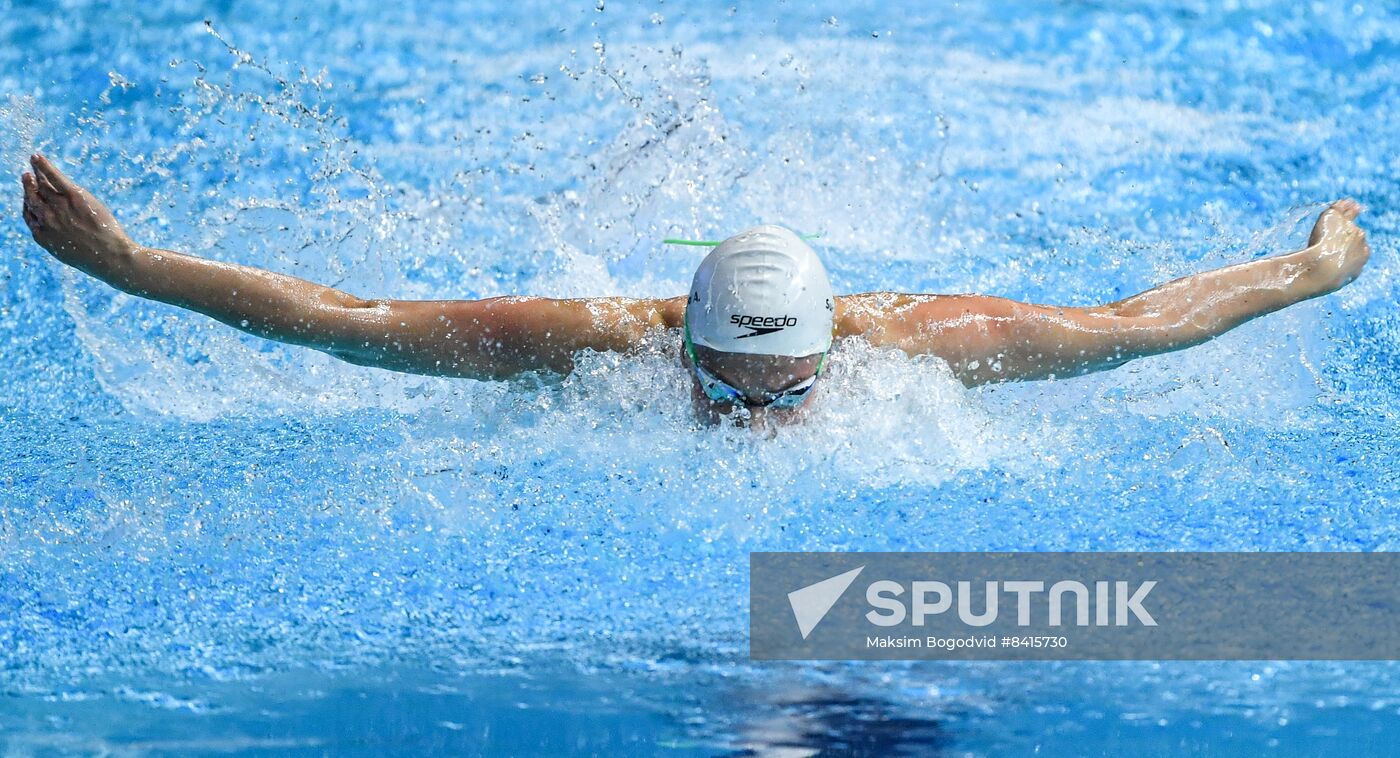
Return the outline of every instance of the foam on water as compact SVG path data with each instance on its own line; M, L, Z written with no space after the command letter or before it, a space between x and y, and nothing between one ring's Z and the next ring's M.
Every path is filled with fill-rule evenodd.
M539 657L707 683L714 729L746 716L718 705L732 684L789 672L743 664L749 550L1396 549L1395 247L1394 127L1396 24L1378 8L1350 16L1275 7L1266 32L1236 9L1102 10L1047 16L1035 9L920 10L897 24L878 6L836 20L787 8L774 20L751 12L535 8L520 3L517 18L382 18L371 4L291 23L277 6L203 23L168 7L120 30L81 15L64 26L22 8L0 18L5 40L44 26L38 53L1 52L0 163L17 169L32 149L45 149L112 204L140 240L294 274L369 296L444 298L506 294L671 296L683 291L700 252L660 245L665 236L715 237L763 220L817 232L837 290L976 291L1068 305L1107 301L1192 270L1289 249L1303 240L1320 201L1351 193L1367 204L1375 257L1363 280L1337 296L1279 313L1202 347L1079 380L964 390L940 361L843 344L804 424L764 434L695 422L673 335L657 335L641 356L585 355L570 378L490 383L394 375L259 341L199 317L127 297L45 260L14 221L5 226L0 330L8 363L0 425L8 438L0 514L0 689L24 697L105 697L175 709L215 708L202 686L311 665L333 670L413 656L462 668L512 668ZM1167 719L1248 710L1262 722L1335 696L1394 710L1392 670L1379 665L799 667L802 681L845 691L879 691L900 711L1003 714L1007 698L1108 690L1081 708ZM375 42L345 32L358 22L384 29Z

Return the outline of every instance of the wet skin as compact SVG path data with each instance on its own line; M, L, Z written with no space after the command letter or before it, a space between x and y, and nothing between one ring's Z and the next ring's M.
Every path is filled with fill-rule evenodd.
M479 300L413 301L363 298L294 277L144 246L130 239L108 207L43 157L31 157L32 173L23 173L23 217L37 243L59 260L128 293L189 309L261 337L313 348L353 363L410 373L495 380L533 371L569 373L578 350L634 352L654 330L682 327L685 296L663 299L502 297ZM1340 200L1322 212L1303 249L1177 279L1116 302L1090 307L1037 305L988 296L872 292L837 297L833 331L836 340L863 339L874 346L942 357L965 384L1061 378L1114 368L1131 360L1198 345L1254 318L1339 289L1358 277L1371 250L1356 220L1362 208L1352 200ZM737 355L706 351L701 357L707 368L751 396L786 388L815 372L815 358ZM811 402L800 408L769 412L776 418L796 418Z

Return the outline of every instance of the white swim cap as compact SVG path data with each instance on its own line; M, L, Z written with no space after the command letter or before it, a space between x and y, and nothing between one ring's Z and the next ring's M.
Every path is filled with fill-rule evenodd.
M702 261L694 277L685 316L692 342L722 352L800 357L828 351L832 343L834 296L824 267L814 251L795 233L779 226L763 224L724 240Z

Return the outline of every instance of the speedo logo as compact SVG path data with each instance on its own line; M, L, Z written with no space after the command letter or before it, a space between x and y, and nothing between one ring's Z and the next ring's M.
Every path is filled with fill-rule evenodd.
M789 327L797 325L798 319L794 316L770 316L766 317L736 314L730 316L730 323L741 328L746 328L754 330L747 334L739 335L739 339L775 333Z

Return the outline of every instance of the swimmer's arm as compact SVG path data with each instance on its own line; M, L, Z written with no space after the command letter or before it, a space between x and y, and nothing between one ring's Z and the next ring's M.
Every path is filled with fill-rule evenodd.
M964 384L973 385L995 382L1069 377L1114 368L1137 358L1169 352L1203 343L1254 318L1336 290L1355 279L1370 255L1364 234L1353 222L1360 207L1344 200L1323 213L1306 249L1189 276L1107 305L1084 308L1037 305L978 295L913 295L873 293L838 299L838 335L861 335L875 345L897 347L911 354L933 354L944 358Z
M500 297L471 301L352 300L339 308L354 313L349 338L336 338L332 346L318 348L353 363L418 374L483 379L502 379L533 371L545 371L563 375L573 371L575 355L584 348L602 352L629 352L637 347L649 331L677 326L685 297L665 299Z
M171 252L138 247L109 282L127 292L192 310L260 337L320 350L350 363L416 374L497 380L536 370L564 374L571 372L575 353L583 349L624 352L635 346L650 328L665 327L665 302L622 298L564 299L502 297L479 300L422 301L362 298L304 280L251 267L216 262Z
M1109 315L1093 315L1080 309L1034 305L1001 298L976 295L931 295L892 293L868 293L838 298L837 336L861 336L875 346L898 348L911 355L935 355L945 360L956 375L967 386L997 382L1066 377L1114 367L1145 352L1161 335L1147 324Z
M617 298L558 300L539 298L497 298L475 301L432 301L368 300L291 276L142 246L129 239L108 209L40 156L34 156L34 174L24 174L25 218L36 240L61 261L129 293L195 311L260 337L318 349L350 362L406 372L472 378L502 378L537 370L568 373L577 350L627 351L650 329L678 325L684 299L644 300Z

